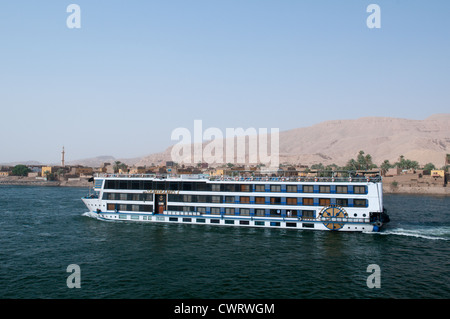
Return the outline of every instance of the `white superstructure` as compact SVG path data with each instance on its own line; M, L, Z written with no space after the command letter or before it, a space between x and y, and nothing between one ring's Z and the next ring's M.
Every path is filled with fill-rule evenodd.
M94 178L94 194L87 196L82 199L91 213L95 213L99 219L110 220L124 220L146 222L158 222L263 227L365 232L380 231L382 226L390 220L383 208L382 183L380 176L359 176L349 173L345 176L334 173L329 177L211 177L204 175L186 175L176 176L100 174Z

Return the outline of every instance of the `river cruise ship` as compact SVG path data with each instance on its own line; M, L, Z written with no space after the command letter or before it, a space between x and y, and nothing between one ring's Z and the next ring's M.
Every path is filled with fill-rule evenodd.
M305 230L349 231L366 232L377 232L390 220L383 207L382 180L379 174L357 174L353 172L333 172L327 175L323 174L307 177L266 175L250 176L167 175L98 174L92 179L94 191L82 199L89 210L89 214L101 220L150 222L255 227L283 228Z

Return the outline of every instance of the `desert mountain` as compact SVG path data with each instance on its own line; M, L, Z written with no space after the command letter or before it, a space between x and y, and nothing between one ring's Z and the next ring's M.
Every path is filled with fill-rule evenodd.
M422 165L430 162L439 167L444 165L445 154L450 153L450 114L437 114L422 120L414 120L398 118L380 117L368 117L351 120L336 120L323 122L312 126L284 131L279 133L279 163L286 163L310 165L316 163L344 165L351 158L355 158L360 150L364 150L366 154L370 154L377 165L381 164L384 160L388 160L392 163L398 160L399 156L403 155L408 159L417 161ZM173 159L171 155L173 145L163 152L150 155L133 162L140 166L155 164L162 164ZM208 141L203 143L203 149L210 142ZM225 140L222 145L227 145ZM246 160L248 164L248 155Z

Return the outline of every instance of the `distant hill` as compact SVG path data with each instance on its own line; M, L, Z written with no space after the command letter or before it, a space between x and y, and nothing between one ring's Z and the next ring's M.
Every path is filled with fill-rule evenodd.
M446 153L450 153L450 114L437 114L422 120L414 120L384 117L367 117L351 120L336 120L323 122L309 127L299 128L281 132L279 141L280 163L304 164L309 165L317 163L343 165L351 158L355 158L360 150L364 150L366 154L370 154L375 164L380 164L387 159L392 163L398 160L400 155L404 155L408 159L417 161L422 165L430 162L439 167L443 166ZM149 155L140 159L136 164L141 166L164 163L171 160L172 145L163 152Z
M334 163L340 166L345 165L348 160L356 157L360 150L371 155L374 163L378 165L387 160L394 164L402 154L407 159L418 161L422 165L430 162L439 167L444 166L446 154L450 153L450 114L436 114L423 120L414 120L398 118L380 117L367 117L351 120L339 120L327 121L311 126L280 132L279 143L280 163L285 163L309 165L320 163L326 165ZM112 163L120 161L129 165L145 166L164 164L168 161L173 160L171 156L172 146L163 151L139 158L117 159L112 156L102 156L66 162L67 165L80 165L94 167L98 167L107 162ZM19 163L29 165L39 165L39 162L30 161ZM19 162L2 164L13 166ZM223 146L227 145L224 139ZM205 142L203 147L209 143Z

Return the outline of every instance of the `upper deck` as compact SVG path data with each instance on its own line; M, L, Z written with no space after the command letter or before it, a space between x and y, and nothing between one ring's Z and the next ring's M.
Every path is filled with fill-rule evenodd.
M363 183L372 182L377 183L382 181L382 178L378 171L361 172L349 171L330 172L322 171L315 175L299 176L294 176L288 172L282 175L278 174L237 174L232 176L228 175L218 176L213 176L206 174L193 174L189 175L183 174L112 174L104 173L96 174L95 178L132 179L146 179L169 180L211 181L214 182L296 182L311 182L342 183L346 182L357 183Z

